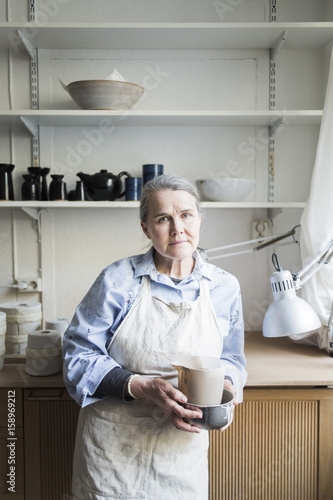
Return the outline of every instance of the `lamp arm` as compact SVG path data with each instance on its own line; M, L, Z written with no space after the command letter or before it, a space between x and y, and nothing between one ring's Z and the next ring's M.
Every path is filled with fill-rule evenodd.
M256 246L250 249L245 251L232 253L220 256L209 257L209 260L211 260L223 257L260 250L276 243L290 236L294 236L297 226L295 226L292 230L277 236L278 235L274 235L263 237L253 239L232 244L206 249L198 249L201 251L207 256L210 253L239 247L244 246L255 244ZM293 242L296 242L295 237Z
M295 232L296 232L296 228L293 228L292 230L282 235L271 238L268 242L257 245L254 249L255 251L260 250L269 246L273 245L277 242L281 241L281 240L286 238L290 236L294 236Z
M201 253L202 258L205 260L209 261L216 260L228 257L230 257L253 252L257 250L260 250L256 247L254 248L247 249L245 250L232 252L228 253L224 253L217 255L212 256L208 256L204 250L200 249L198 249ZM284 242L286 243L278 243L274 246L278 247L291 244L288 242Z
M323 265L329 263L333 256L333 240L331 240L317 256L313 259L303 268L297 273L292 275L294 283L294 286L296 290L301 288Z
M208 249L204 249L204 250L206 254L221 250L223 250L240 247L241 246L249 245L254 243L258 243L258 238L254 239L253 239L236 243L217 247ZM260 241L265 241L269 240L270 241L276 238L273 236L266 236L268 237L264 237L260 238ZM249 250L252 251L252 250L253 249Z

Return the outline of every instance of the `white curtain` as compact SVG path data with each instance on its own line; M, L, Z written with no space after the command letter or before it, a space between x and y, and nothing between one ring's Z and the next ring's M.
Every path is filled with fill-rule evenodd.
M316 257L333 238L333 50L331 54L330 68L325 101L314 168L311 183L309 197L301 218L301 228L300 241L302 268L311 260ZM329 263L324 265L301 289L301 295L314 309L317 313L323 326L318 333L306 336L300 342L314 344L325 350L328 346L327 326L332 307L333 295L333 260Z

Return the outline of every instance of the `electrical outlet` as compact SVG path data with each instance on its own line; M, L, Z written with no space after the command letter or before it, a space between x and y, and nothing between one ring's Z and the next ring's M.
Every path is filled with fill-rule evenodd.
M262 219L260 220L256 220L252 221L252 239L258 239L270 236L272 235L272 223L273 222L268 219Z
M42 290L42 282L41 278L19 278L17 279L17 283L18 289L22 292L41 292Z

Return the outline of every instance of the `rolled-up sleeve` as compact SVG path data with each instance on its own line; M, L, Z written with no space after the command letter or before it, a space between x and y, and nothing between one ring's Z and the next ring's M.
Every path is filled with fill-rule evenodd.
M113 368L121 366L110 357L107 350L114 333L122 321L130 305L128 294L128 280L133 286L133 271L128 261L121 261L113 264L102 271L76 310L73 319L64 335L63 350L63 363L64 381L69 394L83 407L99 400L103 395L95 394L101 381ZM138 290L133 293L133 301ZM136 284L137 290L139 286L138 280Z
M97 316L82 304L78 306L71 323L64 336L64 344L63 348L64 356L64 378L65 384L69 393L82 407L99 400L99 398L94 396L99 384L107 373L119 364L109 356L106 349L111 335L110 328L110 321Z

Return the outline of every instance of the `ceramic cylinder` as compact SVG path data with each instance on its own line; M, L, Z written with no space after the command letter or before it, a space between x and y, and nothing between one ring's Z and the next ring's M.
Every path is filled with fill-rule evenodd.
M142 167L142 171L143 185L144 185L151 180L156 177L160 175L163 175L164 171L164 166L161 164L144 164Z

